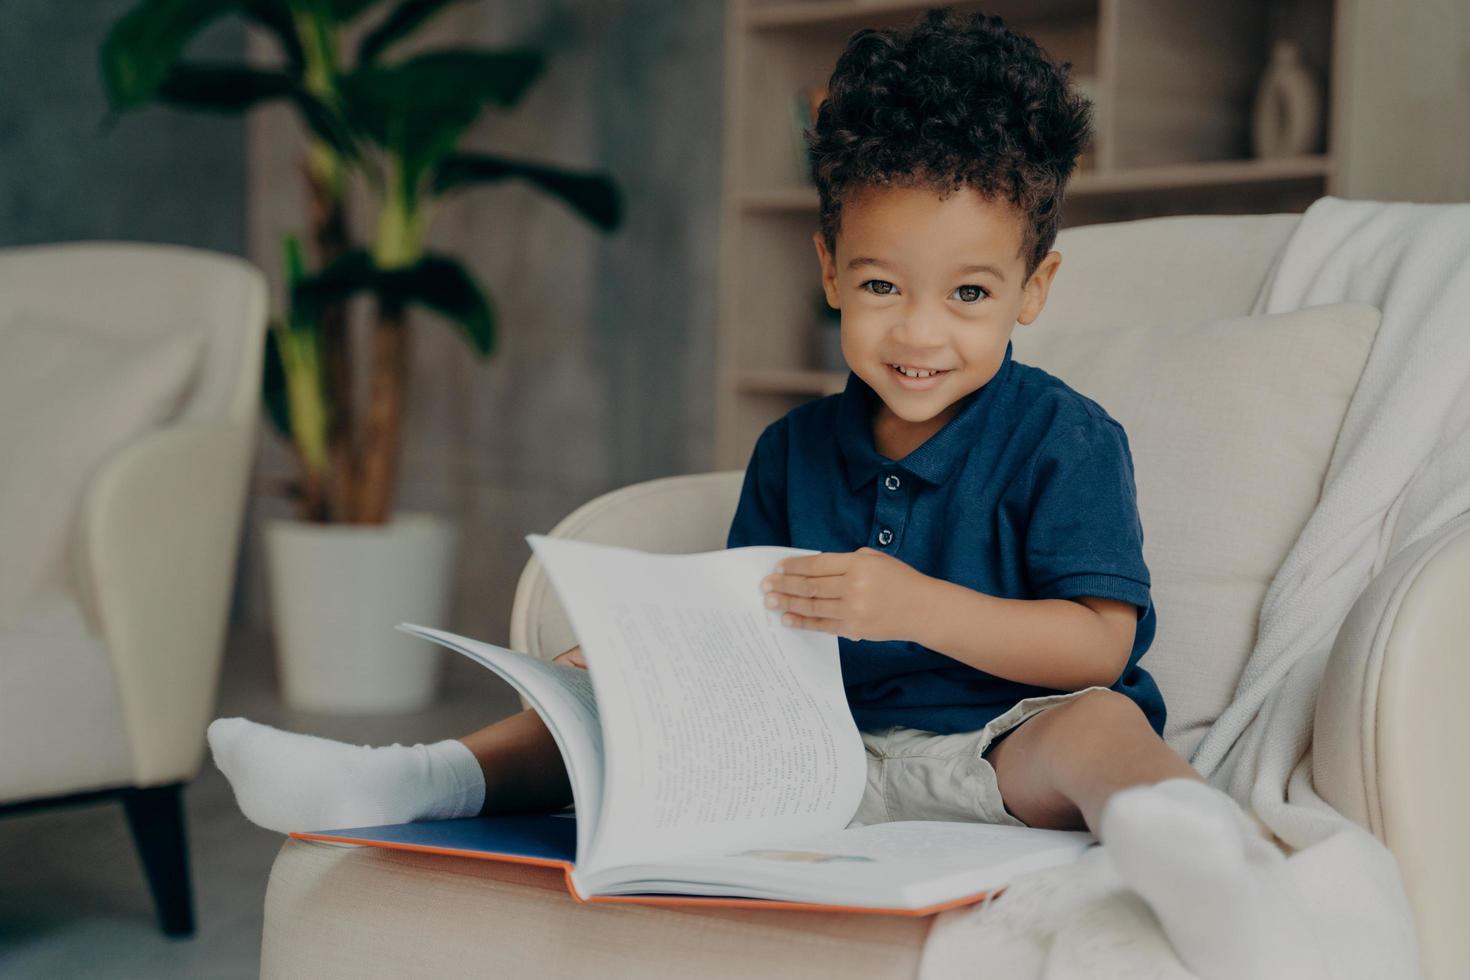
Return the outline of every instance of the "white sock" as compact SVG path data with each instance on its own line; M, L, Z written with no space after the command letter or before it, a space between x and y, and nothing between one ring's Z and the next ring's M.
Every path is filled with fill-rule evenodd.
M1183 963L1205 980L1232 978L1307 978L1327 975L1325 967L1287 876L1284 856L1228 794L1192 778L1173 778L1154 784L1129 787L1108 798L1100 815L1100 839L1123 880L1149 904Z
M230 782L243 814L257 825L283 833L395 824L421 820L475 816L483 805L485 786L479 763L468 747L454 738L427 745L372 747L358 746L314 736L291 733L236 717L215 719L207 728L207 739L216 764Z

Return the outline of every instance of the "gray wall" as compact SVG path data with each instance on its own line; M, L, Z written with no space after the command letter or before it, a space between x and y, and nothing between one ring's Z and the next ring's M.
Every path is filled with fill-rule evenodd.
M655 0L540 0L519 4L451 5L416 47L450 43L497 46L529 40L552 48L547 73L512 112L491 112L466 138L467 147L612 173L625 192L626 224L608 236L577 218L561 203L519 184L479 188L442 209L430 231L430 246L462 257L495 300L502 328L499 351L491 361L476 362L456 333L430 314L415 314L409 412L399 485L400 507L448 514L460 523L462 550L452 628L506 644L513 587L530 552L524 535L543 532L590 497L639 479L709 469L712 459L715 284L717 262L724 10L718 0L674 4ZM270 109L253 115L248 137L250 257L276 278L281 233L302 227L298 124L288 110ZM268 488L293 471L284 447L273 435L264 439L246 553L242 618L258 628L269 622L260 529L262 519L291 512ZM252 58L271 58L271 46L252 34ZM367 208L353 214L356 235L366 236Z
M713 458L713 394L723 82L723 5L715 0L675 4L660 0L626 0L598 5L618 28L607 34L599 49L594 110L600 163L622 177L632 219L619 240L598 243L599 306L620 312L597 337L610 375L609 483L618 485L655 476L708 469Z
M92 239L155 241L190 245L242 255L245 248L243 121L152 106L121 117L109 133L98 132L106 104L98 68L98 46L113 21L133 5L131 0L94 0L60 3L50 0L6 0L0 8L0 246ZM226 59L239 59L245 43L241 24L223 22L200 36L190 54Z

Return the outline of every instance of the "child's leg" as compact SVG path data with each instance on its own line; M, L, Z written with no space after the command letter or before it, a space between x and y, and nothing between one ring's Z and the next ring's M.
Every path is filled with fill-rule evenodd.
M1011 731L985 754L995 770L1005 808L1029 826L1053 829L1089 829L1098 834L1102 806L1116 789L1174 778L1200 779L1197 773L1156 735L1134 701L1113 691L1099 690L1041 712Z
M217 719L208 727L207 736L216 764L231 783L242 812L257 825L282 832L369 826L500 813L557 811L572 801L569 780L555 740L537 714L527 710L460 738L406 747L398 744L376 748L286 732L240 718ZM585 668L580 644L555 657L554 662Z
M1007 809L1027 825L1057 829L1090 828L1100 838L1121 878L1149 904L1185 965L1207 980L1240 977L1316 977L1325 975L1285 873L1283 855L1229 796L1209 786L1155 734L1135 702L1112 691L1096 691L1044 711L1014 729L988 753Z
M481 769L485 788L481 814L528 812L548 812L562 809L572 802L570 783L562 756L548 728L535 711L527 710L457 739L470 749Z
M208 739L216 764L230 781L243 814L258 825L281 832L403 823L421 819L444 819L490 813L558 810L570 802L569 782L555 742L539 716L527 710L459 739L447 739L427 745L371 747L283 731L240 718L219 718L208 727Z

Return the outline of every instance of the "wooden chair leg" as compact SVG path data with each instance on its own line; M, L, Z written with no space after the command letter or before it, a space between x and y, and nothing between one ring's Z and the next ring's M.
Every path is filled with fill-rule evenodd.
M182 793L183 783L162 786L130 789L123 793L122 798L131 832L147 877L162 932L170 936L187 936L193 934L195 927L189 875Z

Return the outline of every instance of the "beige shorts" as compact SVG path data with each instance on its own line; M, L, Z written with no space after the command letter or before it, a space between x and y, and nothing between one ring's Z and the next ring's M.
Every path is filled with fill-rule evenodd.
M926 820L976 822L1026 826L1004 806L994 768L983 755L995 740L1039 713L1102 687L1093 687L1074 692L1023 699L978 731L946 734L901 727L891 727L861 733L867 752L867 786L851 826L902 820Z

